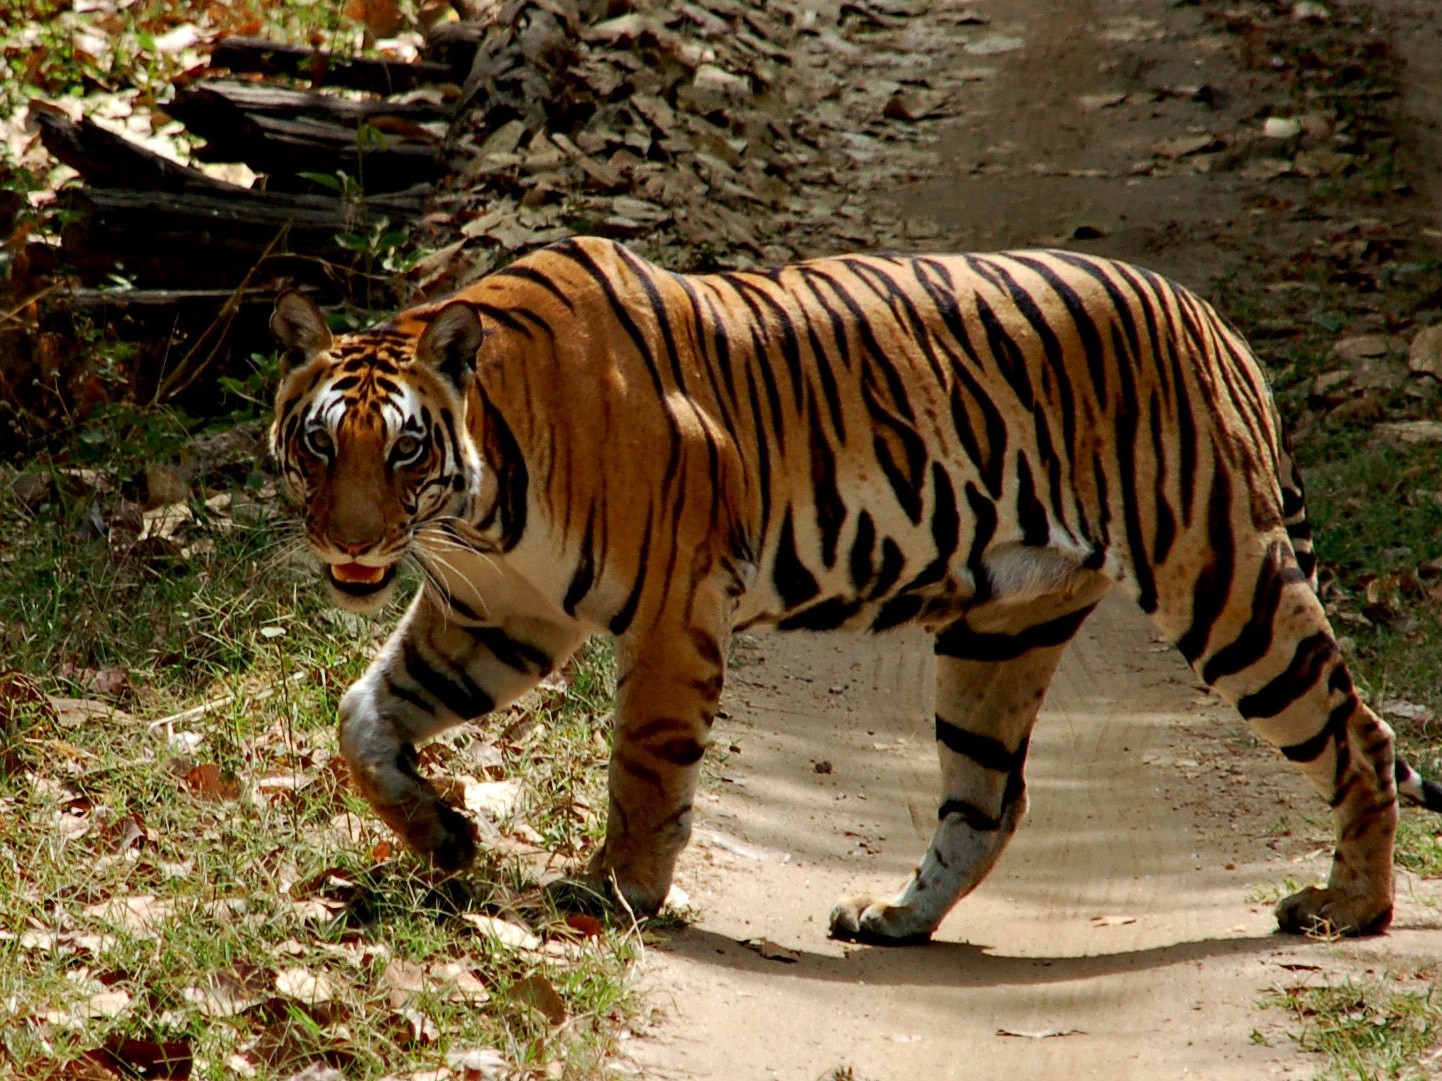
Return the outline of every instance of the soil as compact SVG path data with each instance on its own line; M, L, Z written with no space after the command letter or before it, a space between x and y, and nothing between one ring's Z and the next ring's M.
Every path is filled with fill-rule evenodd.
M1281 756L1257 746L1240 719L1212 697L1121 597L1094 615L1067 655L1035 732L1028 769L1031 814L994 874L952 912L930 945L900 948L843 945L826 937L832 901L855 891L898 887L929 841L938 789L931 725L929 641L921 636L745 636L738 642L695 838L677 873L693 912L689 923L649 946L640 968L653 1022L625 1051L640 1076L685 1079L1144 1078L1310 1077L1322 1060L1298 1046L1293 1019L1260 1003L1276 987L1415 973L1442 962L1442 884L1399 873L1397 918L1386 936L1353 942L1315 942L1276 933L1271 904L1295 885L1325 879L1331 850L1325 808ZM1264 142L1237 138L1285 103L1249 65L1245 47L1198 6L1122 0L984 0L965 7L990 21L922 16L895 31L936 86L950 75L966 106L915 143L909 182L874 193L878 214L897 218L919 246L960 250L1053 243L1134 259L1203 290L1256 252L1260 237L1280 262L1309 242L1307 217L1260 223L1276 200ZM1382 26L1405 59L1399 153L1425 197L1442 161L1442 15L1425 0L1387 4ZM1399 192L1391 213L1425 231L1436 202ZM1222 132L1224 148L1171 156L1155 149Z

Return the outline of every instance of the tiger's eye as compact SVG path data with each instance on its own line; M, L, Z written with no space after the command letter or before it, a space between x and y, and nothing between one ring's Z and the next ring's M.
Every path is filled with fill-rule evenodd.
M334 450L334 440L330 433L323 429L313 429L306 434L307 441L310 448L313 452L321 456L329 456Z
M417 456L422 448L422 443L419 437L409 434L402 434L394 443L392 449L392 459L398 462L409 460Z

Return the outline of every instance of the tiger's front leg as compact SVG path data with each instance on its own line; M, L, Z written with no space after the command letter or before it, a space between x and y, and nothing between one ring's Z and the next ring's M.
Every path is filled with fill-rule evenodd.
M704 588L690 598L690 610L684 617L662 621L642 635L618 642L618 689L609 771L609 802L605 841L589 862L586 876L598 889L615 889L637 915L655 914L666 899L678 856L689 840L692 826L693 798L724 679L724 651L729 635L730 599Z
M475 829L468 819L445 803L418 769L417 745L450 727L485 714L516 699L566 659L586 636L576 624L492 613L485 624L465 619L444 602L422 593L363 677L345 694L340 705L340 747L355 782L380 817L412 848L447 870L467 865L475 855Z

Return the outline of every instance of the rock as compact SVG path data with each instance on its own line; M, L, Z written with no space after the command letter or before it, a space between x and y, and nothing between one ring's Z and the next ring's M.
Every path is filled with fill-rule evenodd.
M1332 355L1336 358L1350 362L1373 359L1385 356L1394 349L1390 337L1372 334L1354 336L1338 340L1333 346Z
M1409 348L1407 364L1410 371L1442 380L1442 324L1424 328L1415 335Z
M1263 123L1263 135L1268 139L1285 140L1293 138L1300 134L1302 130L1301 121L1288 117L1268 117Z
M1312 382L1310 389L1310 394L1315 397L1324 398L1332 391L1350 382L1353 373L1348 370L1334 370L1319 374Z
M1430 420L1411 420L1381 423L1375 426L1374 431L1384 438L1404 444L1442 443L1442 421Z

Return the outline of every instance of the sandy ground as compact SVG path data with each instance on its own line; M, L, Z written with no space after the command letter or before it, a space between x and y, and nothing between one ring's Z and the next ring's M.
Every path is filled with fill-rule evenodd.
M843 945L825 937L830 904L850 892L897 887L927 844L937 798L929 646L925 638L770 635L740 641L695 838L677 874L697 913L692 923L649 950L638 975L654 1006L654 1025L625 1049L641 1076L684 1079L1143 1078L1309 1077L1321 1064L1287 1036L1289 1017L1258 1005L1271 988L1366 973L1374 978L1442 956L1442 885L1400 877L1398 916L1389 935L1358 943L1319 943L1276 934L1270 906L1289 886L1324 879L1329 855L1325 810L1281 756L1255 746L1242 722L1206 692L1120 597L1091 619L1066 658L1036 729L1028 772L1032 812L993 875L952 913L930 945L902 949ZM1248 169L1136 168L1159 141L1255 123L1262 104L1236 64L1236 46L1188 5L983 0L987 34L1020 38L1018 49L979 61L956 28L920 36L932 73L965 72L966 111L939 131L900 198L926 247L975 248L1057 243L1139 260L1203 288L1236 257L1225 236L1247 226ZM1399 1L1391 15L1411 38L1409 78L1420 90L1411 129L1420 145L1436 137L1438 48L1417 48L1415 34L1437 30L1436 11ZM1178 95L1137 107L1095 107L1098 97L1148 87L1205 85L1226 90L1205 108ZM1077 241L1079 225L1102 235Z

